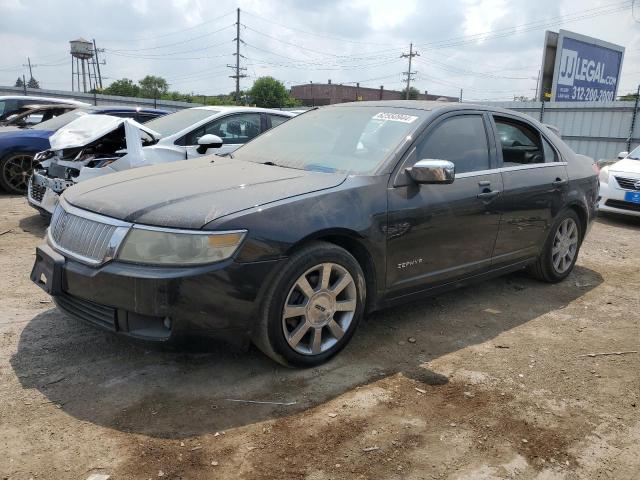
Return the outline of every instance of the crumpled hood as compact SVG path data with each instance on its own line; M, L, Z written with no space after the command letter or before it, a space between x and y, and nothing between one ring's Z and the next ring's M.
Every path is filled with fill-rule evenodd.
M334 187L345 181L345 174L304 171L237 160L226 157L207 156L199 159L174 162L116 173L79 183L65 191L64 198L71 204L82 209L131 222L157 226L191 229L198 229L220 217L294 196Z
M124 124L126 133L132 128L144 131L150 134L155 139L160 138L160 134L131 119L99 114L93 114L89 115L82 115L65 126L56 131L50 138L51 150L61 150L71 148L83 147L114 131Z
M610 166L609 169L610 172L635 173L640 173L640 160L637 160L626 158L615 163Z

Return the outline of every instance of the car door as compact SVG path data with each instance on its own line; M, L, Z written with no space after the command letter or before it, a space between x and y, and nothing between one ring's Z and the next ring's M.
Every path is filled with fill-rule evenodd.
M195 158L203 155L216 154L222 154L232 152L259 134L264 130L263 125L265 121L261 113L254 112L250 113L241 113L231 114L214 120L205 125L194 130L185 136L184 144L186 148L188 158ZM208 149L204 154L198 153L198 139L202 136L208 134L212 134L216 135L222 139L223 143L222 147Z
M562 208L568 187L568 177L566 165L550 141L531 123L520 118L503 113L490 115L495 134L503 183L503 192L504 200L501 204L503 208L498 236L494 254L494 265L498 266L511 264L536 256L545 240L550 227L558 211Z
M435 120L417 140L400 166L388 191L387 262L387 286L390 297L399 296L466 277L490 268L492 255L499 225L499 205L501 201L502 179L497 166L495 142L490 130L488 117L481 112L471 112L447 114ZM456 165L455 180L452 184L419 185L412 181L404 169L423 159L449 160Z

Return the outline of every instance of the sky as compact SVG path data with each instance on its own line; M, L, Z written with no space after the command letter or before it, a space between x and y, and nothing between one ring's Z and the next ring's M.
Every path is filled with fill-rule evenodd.
M541 61L545 30L566 29L627 47L618 94L634 91L640 82L640 0L632 9L633 0L401 0L210 0L0 0L0 85L12 85L23 73L28 80L27 56L31 58L33 73L43 89L71 90L71 62L68 42L79 37L95 40L106 63L101 68L105 86L115 79L128 78L137 81L149 73L167 78L171 90L206 95L228 93L236 88L227 64L235 64L236 8L241 8L241 65L247 69L240 88L249 88L256 77L271 75L288 86L304 83L358 83L362 86L401 90L404 86L402 72L407 72L407 58L400 58L412 42L420 56L413 58L412 71L417 71L412 86L432 94L458 96L462 88L464 100L509 100L516 96L533 97Z

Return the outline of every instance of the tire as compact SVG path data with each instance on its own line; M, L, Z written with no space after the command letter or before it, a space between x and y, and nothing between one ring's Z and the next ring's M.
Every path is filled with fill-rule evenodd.
M563 280L570 274L574 267L577 259L584 234L579 217L575 211L570 208L561 212L558 216L551 229L542 251L535 263L529 268L529 272L536 278L547 283L557 283ZM567 238L565 229L575 232ZM559 257L564 259L558 261Z
M342 248L328 242L314 242L296 251L270 281L261 301L258 322L252 336L253 343L264 353L275 361L285 366L310 367L324 363L344 348L353 335L364 312L366 293L365 279L361 267L353 256Z
M33 171L33 163L34 155L29 153L12 153L0 159L0 188L8 193L15 194L27 194L27 189L28 181Z

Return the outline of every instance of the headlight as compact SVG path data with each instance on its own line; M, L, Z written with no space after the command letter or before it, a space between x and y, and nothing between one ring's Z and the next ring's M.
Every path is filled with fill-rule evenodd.
M118 260L129 262L156 265L196 265L217 262L231 257L238 248L246 234L246 230L240 231L219 232L185 231L165 229L153 229L134 226L127 235L117 255Z
M608 183L609 179L609 167L605 167L600 170L599 178L602 183Z

